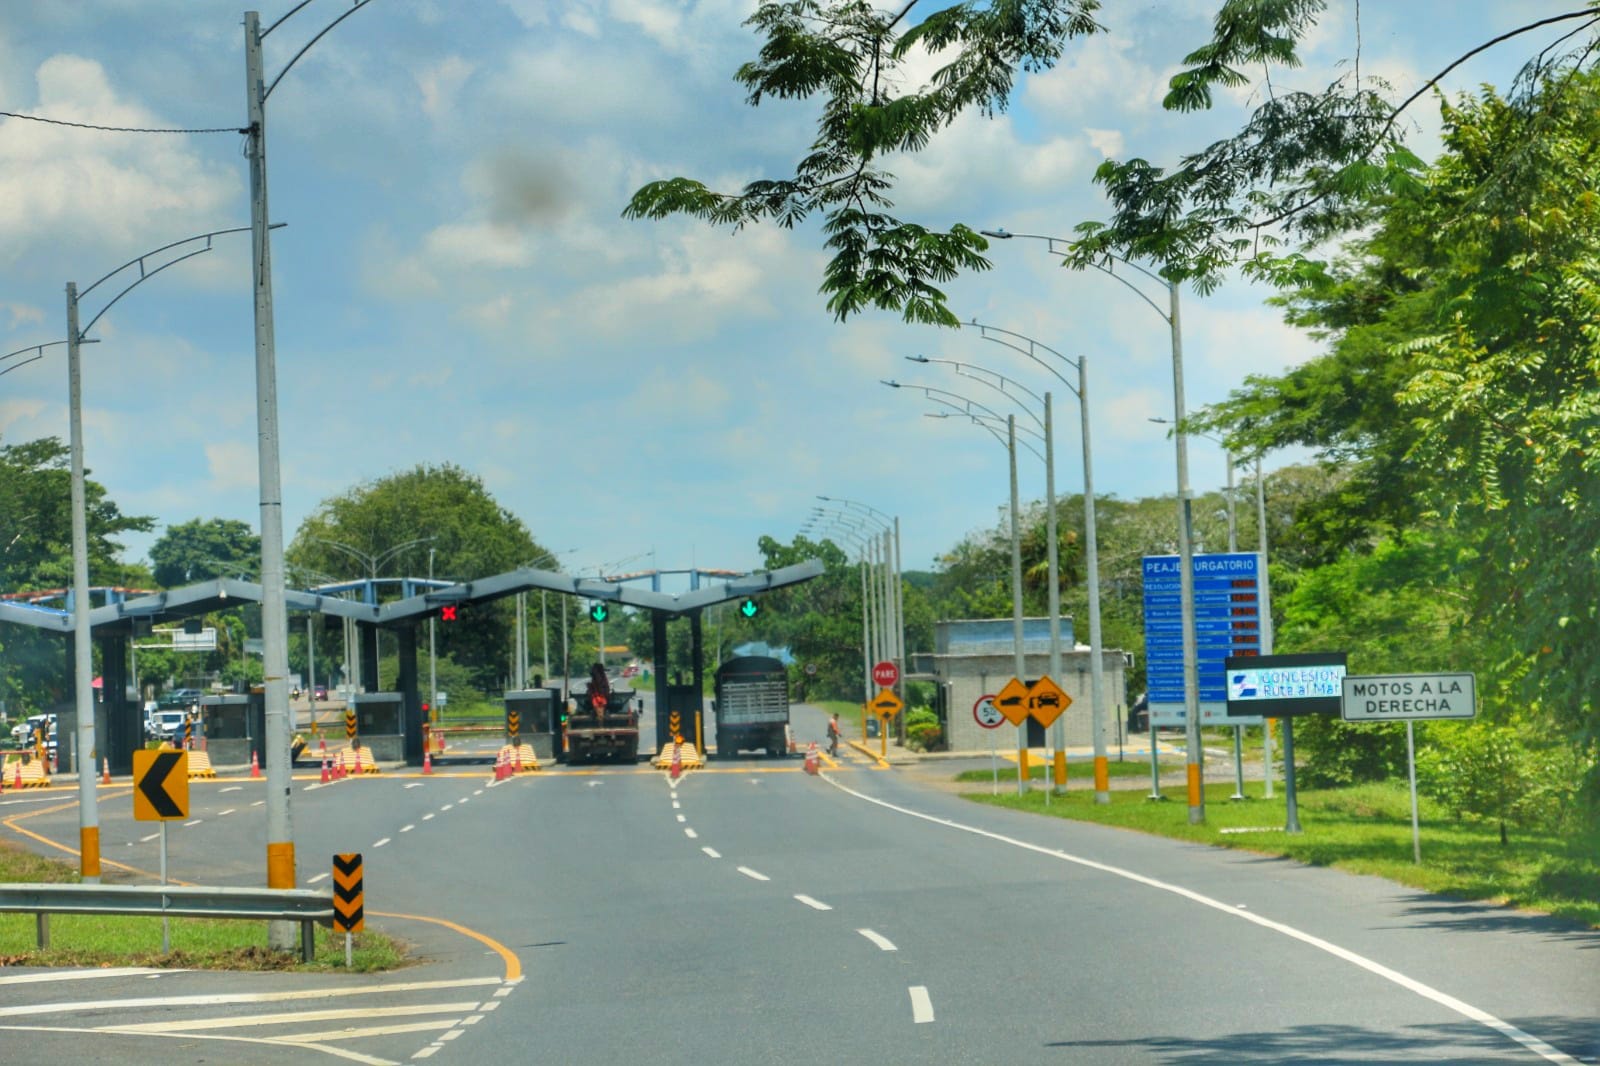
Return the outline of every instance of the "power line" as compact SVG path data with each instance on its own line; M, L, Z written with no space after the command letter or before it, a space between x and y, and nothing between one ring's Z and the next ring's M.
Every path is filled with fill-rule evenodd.
M36 122L97 131L112 132L164 134L248 133L247 129L232 127L200 128L151 128L117 127L68 121L6 111L0 111L0 116Z

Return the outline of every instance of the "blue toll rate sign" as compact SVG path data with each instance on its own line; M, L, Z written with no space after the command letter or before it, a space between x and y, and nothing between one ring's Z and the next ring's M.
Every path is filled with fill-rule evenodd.
M1256 724L1236 716L1228 719L1225 662L1229 657L1261 654L1263 608L1266 577L1258 552L1202 554L1193 557L1193 594L1201 719L1226 721L1230 724ZM1184 726L1184 676L1180 556L1147 556L1143 560L1145 642L1148 696L1152 725Z

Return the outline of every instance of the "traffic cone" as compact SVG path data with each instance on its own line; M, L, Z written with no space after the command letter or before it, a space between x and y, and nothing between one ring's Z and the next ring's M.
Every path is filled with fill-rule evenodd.
M16 765L15 778L14 777L13 787L18 790L22 789L21 767L21 763L19 760Z
M819 770L817 745L813 741L808 748L804 761L803 768L807 774L816 775Z
M425 751L422 772L423 775L432 775L433 771L430 752Z
M681 744L674 743L673 756L670 766L670 778L675 781L680 778L682 771Z
M520 774L524 771L520 753L520 744L514 748L515 755L514 774Z
M330 780L330 774L328 762L325 753L321 761L320 784L328 784Z
M107 756L103 761L103 772L100 784L110 785L112 781L109 769L109 760Z
M58 757L58 752L51 752L50 767L50 773L55 774L59 772Z
M260 778L261 774L259 766L257 753L252 751L251 767L250 774L250 778Z

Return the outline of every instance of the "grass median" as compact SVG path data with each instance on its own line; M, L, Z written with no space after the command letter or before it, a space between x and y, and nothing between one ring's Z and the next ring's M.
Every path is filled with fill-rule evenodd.
M1155 802L1141 791L1113 791L1110 804L1095 804L1092 792L1072 791L1046 804L1043 789L1026 794L975 792L963 794L977 802L1270 855L1386 878L1401 884L1465 900L1479 900L1542 912L1600 929L1600 827L1565 833L1513 829L1509 843L1501 845L1497 824L1452 818L1450 813L1424 797L1421 806L1421 863L1414 863L1408 789L1401 783L1378 783L1338 789L1301 789L1297 797L1302 834L1285 833L1286 809L1281 787L1275 797L1231 801L1231 783L1206 786L1206 823L1190 825L1184 788L1164 788L1165 802ZM958 780L988 781L987 773L972 779L964 773ZM1251 782L1246 792L1260 793L1260 782Z
M104 915L50 915L50 949L38 949L35 917L31 914L0 914L0 966L57 966L96 967L129 965L164 968L232 970L339 971L345 970L344 935L318 928L314 961L302 963L298 948L285 953L268 948L266 922L245 920L168 918L170 951L162 953L162 921L159 917ZM0 843L0 883L71 883L80 880L74 866L34 855L8 843ZM408 963L402 943L384 934L372 931L354 934L351 971L374 972L397 968Z

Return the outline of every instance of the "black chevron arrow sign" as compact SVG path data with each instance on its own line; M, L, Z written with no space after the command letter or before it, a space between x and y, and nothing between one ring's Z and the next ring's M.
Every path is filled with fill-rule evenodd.
M363 859L359 852L333 855L333 878L334 908L333 931L346 933L363 931L364 925Z
M188 803L187 752L175 750L140 750L133 752L133 767L136 786L134 797L134 813L137 820L175 820L187 817Z

